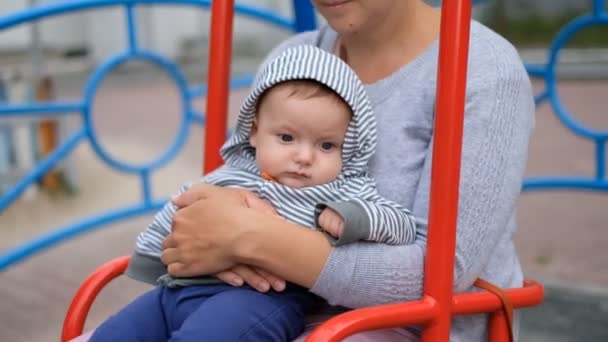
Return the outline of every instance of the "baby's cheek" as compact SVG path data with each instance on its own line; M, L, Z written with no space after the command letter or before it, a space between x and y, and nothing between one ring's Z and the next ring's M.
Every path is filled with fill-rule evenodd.
M257 153L256 156L256 162L260 170L271 173L271 175L276 167L275 164L277 164L273 155L272 154L264 153Z
M342 159L340 155L336 156L335 156L329 160L328 159L327 166L327 175L326 173L327 182L331 181L338 177L341 173L342 169Z
M335 172L336 174L336 178L342 171L343 164L342 160L342 156L341 153L338 153L336 157L336 168Z

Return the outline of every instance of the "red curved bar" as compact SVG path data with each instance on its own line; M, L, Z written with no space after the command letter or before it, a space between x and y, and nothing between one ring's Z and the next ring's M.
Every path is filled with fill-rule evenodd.
M344 338L361 331L429 323L437 314L439 309L436 302L430 297L426 297L422 301L385 305L354 310L332 318L317 328L307 340L309 342L339 341ZM63 327L62 341L68 341L82 334L85 321L94 300L104 286L117 277L124 273L131 257L125 256L113 260L101 266L83 282L75 296L66 314ZM456 295L452 302L452 314L457 315L475 314L494 311L500 309L501 303L498 297L488 292L476 292ZM543 299L543 288L541 284L530 280L526 280L523 288L506 290L515 308L538 305ZM501 324L500 317L490 321L490 331L496 331L501 332L495 338L504 337L504 330L500 328L492 329L492 323Z
M306 338L306 342L336 342L356 333L362 331L375 330L389 327L413 325L414 324L425 323L437 316L439 308L436 301L432 298L427 296L420 301L385 305L360 309L349 311L340 315L333 317L316 328L311 335ZM399 321L399 325L394 323Z
M437 316L440 309L432 297L427 296L419 301L396 304L390 304L353 310L332 318L315 329L311 335L307 338L306 342L329 342L340 341L346 337L359 332L378 329L400 327L417 324L424 324L428 326ZM502 304L497 296L489 292L482 292L464 293L455 295L448 308L450 315L460 315L486 313L496 311L502 308ZM522 288L509 289L505 290L515 308L527 307L539 304L543 297L543 286L538 282L526 280ZM505 330L500 330L499 336L504 336Z
M112 260L104 264L87 277L78 290L71 303L67 311L64 321L61 341L66 342L82 334L86 318L93 302L103 287L111 281L124 273L128 265L130 258L129 256L124 256Z
M203 174L207 173L222 165L222 160L220 154L220 149L226 139L230 68L231 60L232 34L234 5L234 0L224 0L220 1L213 1L211 7L211 22L208 73L208 85L205 137L203 149L205 153L203 167Z
M498 297L490 292L483 291L481 292L463 293L455 295L452 301L452 312L456 315L466 315L492 312L500 309L502 304ZM528 307L537 305L542 302L544 295L544 289L541 283L531 280L525 280L522 288L505 289L505 291L511 300L514 308Z

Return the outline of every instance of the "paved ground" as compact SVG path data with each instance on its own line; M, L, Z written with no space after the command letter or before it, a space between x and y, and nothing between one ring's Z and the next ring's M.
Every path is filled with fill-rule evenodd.
M542 305L532 309L527 309L523 311L521 341L526 342L599 342L608 340L608 325L608 293L603 289L592 289L579 286L573 287L566 287L562 284L546 283L546 298Z
M519 230L515 238L525 271L529 277L544 280L549 285L547 302L539 308L525 311L523 341L608 341L608 253L605 247L608 243L608 194L561 191L525 193L519 205ZM108 227L65 243L32 258L0 274L0 341L55 341L59 336L62 319L71 297L84 277L100 264L114 257L129 253L135 234L144 227L150 217L144 217ZM104 146L119 159L143 161L158 155L171 140L177 127L178 100L169 83L157 79L151 80L144 77L127 83L120 80L106 82L95 103L95 113L105 113L94 118ZM93 154L89 146L84 144L76 151L74 160L80 185L78 194L71 197L60 197L50 200L43 193L27 201L19 201L0 217L0 252L31 238L46 230L91 214L119 207L137 200L139 184L136 178L120 174L102 164ZM592 144L570 133L562 127L545 104L538 111L538 126L531 149L528 175L561 174L591 175L594 169ZM608 118L605 114L605 98L608 93L608 82L582 82L568 81L559 86L565 103L585 123L608 130ZM159 197L170 194L185 179L191 178L199 173L202 138L199 130L194 128L183 151L170 166L160 170L153 178L155 195ZM121 279L106 288L93 308L87 326L93 326L146 287ZM60 86L62 96L79 96L80 80L71 80ZM244 93L233 93L231 112L235 111Z

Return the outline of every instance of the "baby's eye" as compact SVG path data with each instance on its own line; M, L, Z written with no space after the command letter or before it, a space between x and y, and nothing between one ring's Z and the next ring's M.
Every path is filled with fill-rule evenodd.
M280 139L284 142L292 142L293 140L293 136L288 134L280 134Z
M321 148L326 151L328 151L334 148L336 144L328 142L325 142L321 144Z

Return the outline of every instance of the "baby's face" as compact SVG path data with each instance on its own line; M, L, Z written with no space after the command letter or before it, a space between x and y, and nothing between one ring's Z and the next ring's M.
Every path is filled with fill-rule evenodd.
M343 103L330 96L317 96L306 99L295 96L287 96L288 89L282 88L271 89L265 97L258 111L256 128L252 129L250 137L250 144L256 148L256 162L261 171L266 172L281 184L295 188L299 188L324 184L332 181L340 174L342 167L342 147L347 128L351 117L350 109Z

